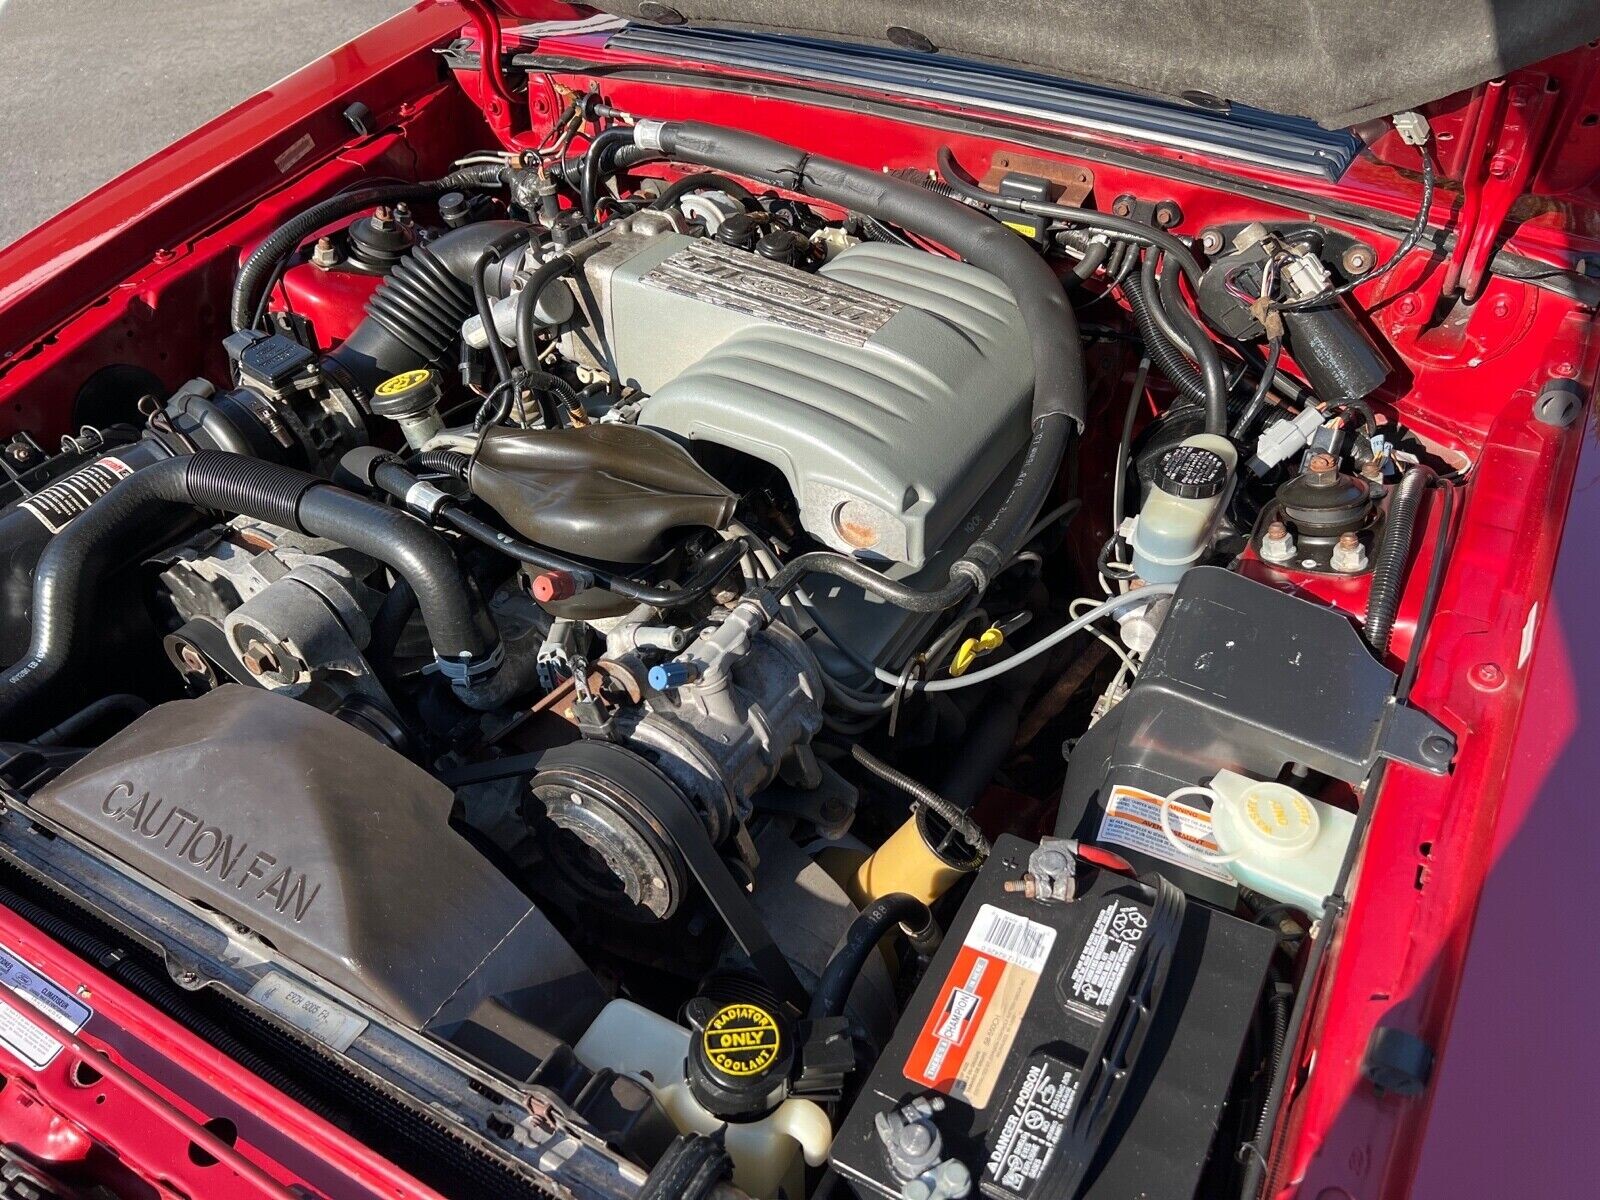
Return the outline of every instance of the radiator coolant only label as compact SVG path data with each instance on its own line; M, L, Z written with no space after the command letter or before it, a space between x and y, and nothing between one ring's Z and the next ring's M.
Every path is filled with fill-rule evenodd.
M31 513L53 534L58 533L121 480L133 473L133 468L118 458L108 456L82 467L20 502L18 507Z
M1124 785L1117 785L1110 793L1096 839L1100 843L1125 847L1150 857L1224 883L1234 883L1233 877L1221 866L1177 850L1161 831L1162 796ZM1167 825L1184 845L1193 847L1198 854L1216 854L1220 852L1212 830L1212 819L1209 812L1178 802L1167 801Z
M940 989L939 997L912 1047L902 1072L916 1086L937 1090L979 1109L987 1106L1054 944L1056 930L988 904L981 906Z
M0 1005L0 1045L33 1069L42 1069L55 1059L65 1044L36 1025L18 1010L18 1002L25 1003L71 1034L77 1034L92 1015L92 1009L70 992L58 985L5 946L0 945L0 984L6 994Z

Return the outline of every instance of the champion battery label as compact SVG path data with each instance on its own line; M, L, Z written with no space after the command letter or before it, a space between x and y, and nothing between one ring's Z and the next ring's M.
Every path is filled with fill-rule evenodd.
M1140 943L1149 927L1145 911L1130 902L1113 899L1099 911L1083 947L1064 981L1069 1006L1079 1015L1096 1022L1102 1021L1114 1002L1119 989L1137 955Z
M1020 1200L1027 1200L1049 1166L1068 1129L1068 1121L1077 1090L1078 1074L1051 1055L1037 1054L1029 1059L1007 1105L1005 1119L997 1134L985 1168L984 1193Z
M1225 883L1233 883L1233 877L1221 866L1178 851L1160 831L1162 796L1119 784L1111 791L1096 839L1100 843L1124 846L1147 856ZM1213 836L1211 815L1206 811L1181 803L1168 801L1167 825L1184 845L1192 846L1199 854L1218 854L1220 849Z
M991 905L982 906L972 924L903 1067L904 1076L916 1086L934 1089L978 1108L987 1105L1054 944L1057 931Z
M20 502L19 507L31 513L53 534L59 532L122 479L133 473L133 468L116 457L106 457L82 467Z
M12 1005L12 1000L20 1000L44 1015L52 1022L72 1034L79 1032L92 1014L92 1009L4 946L0 946L0 985L6 994L5 1002L0 1002L0 1045L34 1069L44 1068L58 1055L64 1043L32 1022Z

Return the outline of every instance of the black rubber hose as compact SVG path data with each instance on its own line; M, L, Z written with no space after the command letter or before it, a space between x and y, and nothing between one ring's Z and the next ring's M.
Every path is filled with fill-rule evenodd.
M416 595L404 578L397 578L395 584L386 595L371 623L371 635L365 655L383 685L392 694L398 680L394 662L400 640L417 608Z
M826 574L856 585L871 594L908 611L921 612L939 612L951 607L971 592L971 579L953 578L939 590L924 590L892 580L865 564L846 556L825 551L811 551L788 562L765 586L776 597L781 598L801 582L809 574Z
M632 128L611 128L598 133L590 143L585 154L580 193L582 215L590 221L594 220L598 203L601 180L610 171L606 157L613 150L632 145L634 136Z
M1258 384L1244 410L1235 421L1230 431L1230 436L1233 440L1242 442L1267 404L1267 396L1273 385L1282 351L1282 339L1275 338L1270 341L1268 354L1261 368Z
M711 1200L732 1175L733 1164L719 1137L685 1133L675 1139L654 1165L637 1194L639 1200Z
M1422 463L1409 468L1396 487L1388 505L1384 529L1374 556L1363 636L1374 652L1381 658L1387 654L1401 597L1406 565L1423 495L1435 480L1434 472Z
M546 288L556 279L571 272L577 265L577 259L569 253L559 253L545 260L529 277L518 296L516 311L516 345L519 358L524 368L530 370L537 369L539 363L537 309L538 302Z
M1208 364L1203 371L1197 371L1190 363L1183 350L1167 336L1153 310L1160 301L1159 296L1147 292L1146 286L1153 274L1153 269L1130 273L1122 286L1147 354L1184 397L1203 403L1205 407L1205 432L1227 436L1229 422L1227 409L1228 395L1227 381L1213 347L1210 356L1202 355L1202 361ZM1145 266L1150 269L1153 264L1147 258ZM1203 333L1199 339L1210 345ZM1216 378L1210 372L1214 366Z
M505 346L498 333L487 288L486 274L490 267L504 258L505 254L515 247L527 241L533 232L532 226L508 231L496 237L479 253L472 266L470 280L475 307L481 322L488 352L495 369L495 381L502 384L511 379L511 365Z
M444 538L416 520L301 471L226 452L205 450L151 464L122 480L46 545L34 572L31 641L22 659L0 672L0 728L21 727L40 696L58 683L70 665L79 633L89 620L100 582L115 547L129 529L156 505L186 506L252 517L339 542L390 566L413 586L440 664L461 669L488 669L499 644L488 616L469 591Z
M129 693L116 693L101 697L31 740L35 745L48 746L72 745L74 739L108 717L124 715L131 721L148 712L150 705L143 698Z
M665 210L684 196L693 192L704 189L720 190L748 207L756 199L750 191L734 179L716 172L702 172L683 176L666 186L648 208L655 210Z
M700 123L651 123L640 144L659 146L667 156L771 183L921 234L1005 282L1017 303L1029 333L1034 374L1033 429L1020 475L988 525L952 569L952 584L922 595L939 600L940 609L960 601L974 586L981 590L1010 561L1028 528L1044 506L1075 435L1082 427L1087 409L1086 373L1076 318L1056 273L1028 243L973 207L900 178L806 152L763 137ZM909 589L899 588L899 600L875 586L873 592L898 604ZM823 560L805 554L802 559L818 564Z
M469 189L484 190L503 186L505 168L491 165L466 168L437 180L413 184L385 184L342 193L310 207L273 231L246 259L235 280L229 313L234 331L247 328L255 310L257 296L265 282L275 273L282 259L312 233L338 219L380 205L430 200L450 191Z
M521 562L546 570L556 570L593 580L594 585L634 602L661 609L680 608L703 599L734 569L750 549L742 537L724 541L701 558L693 574L680 588L655 587L637 582L617 573L534 546L514 538L456 505L446 505L440 512L440 520L462 533Z
M866 962L881 940L898 926L902 927L917 954L929 958L938 948L940 932L927 904L905 893L893 893L873 901L852 922L840 947L835 951L822 973L812 994L807 1016L812 1021L842 1015L851 992Z

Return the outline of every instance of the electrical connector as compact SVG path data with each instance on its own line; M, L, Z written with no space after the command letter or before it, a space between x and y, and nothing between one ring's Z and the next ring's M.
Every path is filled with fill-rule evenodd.
M1394 114L1391 119L1395 129L1403 141L1414 147L1421 147L1427 143L1431 135L1431 128L1426 118L1419 112L1409 110L1404 112Z

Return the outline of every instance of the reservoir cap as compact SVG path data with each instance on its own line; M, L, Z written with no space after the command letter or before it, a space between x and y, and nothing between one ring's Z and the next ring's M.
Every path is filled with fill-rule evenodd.
M793 1060L792 1038L784 1016L765 1004L741 1001L716 1005L702 997L689 1004L686 1014L693 1029L687 1071L690 1088L696 1099L712 1114L723 1119L753 1118L767 1113L784 1100Z
M1226 485L1229 475L1229 465L1216 451L1192 444L1182 444L1166 452L1160 459L1155 483L1161 490L1178 497L1188 499L1208 499L1219 495Z

